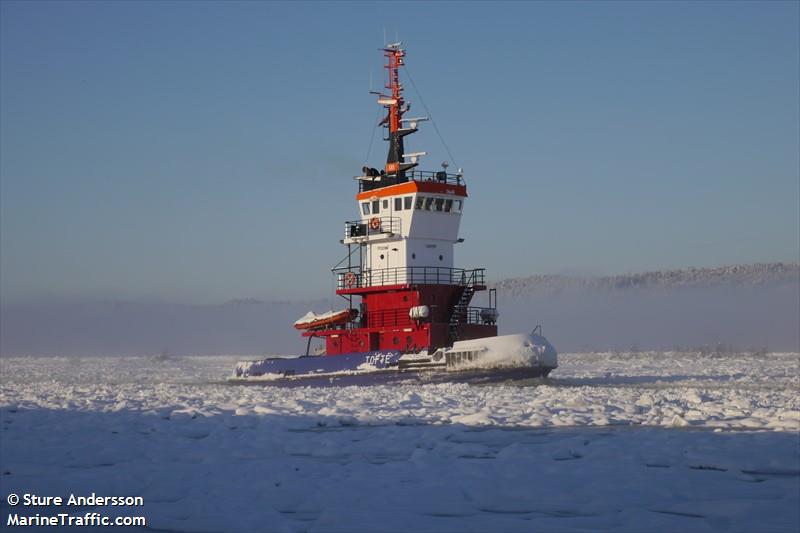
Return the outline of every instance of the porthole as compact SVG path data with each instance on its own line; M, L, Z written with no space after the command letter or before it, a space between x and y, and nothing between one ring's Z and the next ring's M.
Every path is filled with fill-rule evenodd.
M382 254L380 255L380 259L384 260L383 259L385 258L384 254Z
M408 295L404 295L403 297L403 301L406 302L408 301Z
M412 253L412 259L416 259L416 254L414 253Z
M443 255L439 255L439 260L442 261L443 261Z

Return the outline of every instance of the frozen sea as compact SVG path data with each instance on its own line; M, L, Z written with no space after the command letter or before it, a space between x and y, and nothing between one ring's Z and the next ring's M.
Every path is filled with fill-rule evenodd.
M800 531L800 353L702 355L694 353L644 352L640 353L562 354L551 379L487 385L407 383L323 388L232 385L225 381L239 357L39 358L0 358L0 475L3 528L10 513L50 515L60 513L146 516L148 530L194 532L251 531L321 532L386 531ZM87 507L68 509L11 507L6 500L9 493L50 496L97 495L142 496L145 504L139 508Z

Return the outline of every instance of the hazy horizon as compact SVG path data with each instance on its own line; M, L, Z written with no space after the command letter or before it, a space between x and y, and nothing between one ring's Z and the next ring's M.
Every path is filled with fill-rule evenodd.
M45 304L117 303L124 304L154 304L204 307L237 304L247 305L251 303L284 304L313 304L337 302L343 301L333 293L297 298L277 298L273 299L257 297L255 289L250 294L238 295L222 300L204 301L172 299L160 297L122 298L69 295L43 295L25 300L11 301L0 299L0 307L20 307ZM722 265L704 267L688 266L672 269L653 270L637 272L625 272L600 275L568 271L553 273L533 273L517 277L501 279L487 279L490 286L496 286L515 281L523 281L537 277L577 280L608 280L618 277L632 277L667 272L674 273L696 271L713 271L718 269L781 265L794 270L800 269L800 261L777 261L748 264Z
M715 277L716 270L701 269L683 279L673 271L660 272L668 283L636 286L628 283L642 276L633 275L618 287L612 277L598 285L595 278L584 278L588 283L569 283L572 278L510 280L498 290L499 334L529 331L541 323L548 338L560 351L587 351L694 348L722 345L744 350L800 351L800 281L797 263L783 268L737 265ZM5 355L150 355L164 353L181 355L240 354L303 354L306 342L291 324L309 310L320 312L346 305L343 299L321 298L308 301L261 301L249 299L204 305L163 302L82 301L45 301L33 304L3 307L0 316L0 354ZM485 304L486 293L477 293L473 305ZM737 279L735 273L745 271L745 279Z

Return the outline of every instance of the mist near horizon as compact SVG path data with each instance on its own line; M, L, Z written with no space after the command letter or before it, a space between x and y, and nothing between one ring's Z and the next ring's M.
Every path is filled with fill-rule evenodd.
M603 293L578 290L523 299L500 300L501 320L500 334L529 330L536 324L541 324L545 335L562 351L637 351L641 350L710 351L783 351L800 352L800 283L759 287L718 287L684 288L667 291L652 289Z
M498 281L499 334L531 331L539 323L547 337L560 352L623 350L697 350L734 349L748 351L800 351L800 266L780 263L648 273L604 278L537 277ZM55 301L3 306L0 315L0 356L82 356L199 355L230 354L253 355L277 354L298 355L305 353L306 341L291 324L309 310L318 312L345 306L345 301L266 302L246 298L218 305L82 301ZM481 306L487 293L477 293L472 305ZM312 341L312 352L322 342Z

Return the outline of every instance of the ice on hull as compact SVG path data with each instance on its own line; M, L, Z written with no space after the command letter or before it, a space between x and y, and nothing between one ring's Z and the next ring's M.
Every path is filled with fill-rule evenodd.
M557 352L543 336L532 333L491 337L455 342L452 347L439 349L430 354L426 351L418 353L402 354L396 351L378 351L332 356L307 356L292 358L271 358L255 361L241 361L237 364L231 379L236 381L280 383L287 382L309 384L315 382L344 385L364 381L395 381L399 380L446 381L488 381L545 377L557 366Z
M255 386L300 387L342 387L354 385L362 386L381 385L435 384L446 383L462 383L472 385L490 384L503 382L542 379L549 375L552 369L534 368L509 368L505 369L480 369L457 371L457 372L432 369L424 370L389 370L369 372L345 372L334 374L305 375L267 380L255 379L232 379L228 382L235 385Z
M315 377L345 373L379 372L397 368L401 353L396 351L384 352L375 351L333 356L304 356L293 358L271 358L255 361L241 361L237 363L232 379L249 379L272 380L288 378Z

